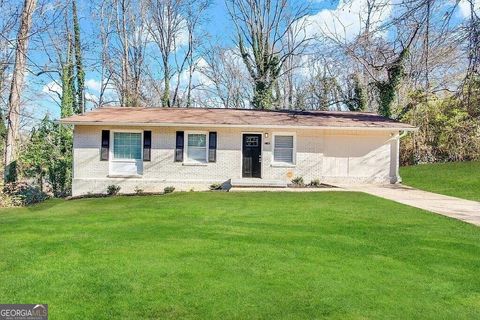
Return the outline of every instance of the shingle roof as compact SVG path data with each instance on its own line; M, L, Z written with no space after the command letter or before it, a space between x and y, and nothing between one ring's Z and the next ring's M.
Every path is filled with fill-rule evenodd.
M156 126L172 126L183 125L188 126L249 127L314 127L337 128L363 128L411 130L415 130L415 127L371 113L359 112L315 111L254 110L250 109L196 108L137 108L115 107L102 107L81 115L76 115L60 120L64 124L102 125L133 125Z

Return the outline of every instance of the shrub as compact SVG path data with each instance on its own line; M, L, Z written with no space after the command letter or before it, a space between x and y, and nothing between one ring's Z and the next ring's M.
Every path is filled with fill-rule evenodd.
M164 194L166 194L174 192L175 188L176 187L170 186L168 186L164 188Z
M291 180L292 184L295 186L304 186L304 182L303 177L299 176L300 177L296 177Z
M480 118L471 116L459 98L455 96L440 98L433 96L426 97L421 91L410 94L410 102L404 107L404 111L398 119L419 127L418 131L414 134L408 134L401 141L400 161L402 165L435 162L480 160Z
M23 182L13 182L5 185L3 189L3 193L1 197L2 206L14 206L29 205L41 202L49 198L45 192L41 191L39 187L36 187Z
M214 183L210 185L209 189L212 190L221 190L222 188L222 184L218 183Z
M109 185L107 188L107 194L111 196L116 195L118 194L121 188L120 186L116 185Z
M321 183L319 179L313 179L312 181L311 179L310 185L311 187L315 187L317 188L321 186Z
M13 196L9 195L4 192L0 192L0 207L5 208L12 207L21 206L22 204L21 198L17 196Z

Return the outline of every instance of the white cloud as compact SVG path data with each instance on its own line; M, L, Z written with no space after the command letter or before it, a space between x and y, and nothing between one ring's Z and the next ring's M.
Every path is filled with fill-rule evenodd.
M344 41L349 41L355 38L361 32L367 12L367 0L353 0L346 3L345 0L340 0L336 9L323 9L316 14L306 17L307 36L319 36L322 34L328 36L334 36ZM376 9L371 17L371 28L377 27L391 15L392 11L392 6L390 1L388 4L380 8Z
M85 96L86 100L96 102L98 101L98 97L96 95L88 93L87 91L85 94Z
M182 20L179 25L178 32L178 33L175 38L175 41L177 49L180 47L182 47L188 45L189 38L189 34L186 22L185 20Z
M54 81L52 81L43 86L42 91L44 93L50 94L54 93L53 94L57 93L60 94L62 93L62 89L60 85Z
M108 83L104 82L103 87L100 81L92 78L85 81L86 91L85 96L87 100L94 101L98 102L100 93L103 88L103 99L110 101L116 101L117 99L116 97L117 93L115 87L112 82Z
M94 91L99 92L100 92L101 88L101 82L94 79L89 79L85 81L86 88L87 88Z
M467 0L460 0L459 4L458 2L459 11L462 17L467 18L471 17L470 16L471 11L470 10L470 2ZM475 12L480 13L480 0L474 0L473 3Z
M202 72L198 71L203 69L201 68L205 68L209 66L208 65L207 61L203 58L199 58L195 63L195 69L192 74L192 83L193 85L197 85L201 84L207 86L209 86L214 85L208 77L206 77ZM182 72L179 79L180 86L188 86L189 76L190 73L188 69Z
M174 38L175 46L173 49L176 51L185 46L188 45L189 38L189 34L186 21L182 19L177 26L175 26L176 33ZM151 29L145 29L143 37L145 37L146 41L150 43L156 42L156 39L161 39L161 36L155 26ZM167 26L164 27L167 28Z

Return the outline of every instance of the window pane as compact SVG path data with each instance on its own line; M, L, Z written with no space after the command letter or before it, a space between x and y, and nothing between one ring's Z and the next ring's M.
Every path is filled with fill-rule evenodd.
M206 147L206 134L189 134L188 137L188 146L197 147Z
M141 153L142 149L141 142L141 133L114 132L114 159L141 159Z
M206 143L207 138L206 134L189 134L187 139L188 143L187 148L187 159L191 161L206 162L207 158L206 150L207 152Z
M275 149L274 152L274 161L277 162L289 163L293 163L293 149Z
M293 136L275 136L274 139L274 162L278 162L287 163L293 164Z
M275 136L275 148L293 148L293 136Z
M206 148L192 147L188 147L188 149L187 156L189 160L197 161L202 162L206 162Z

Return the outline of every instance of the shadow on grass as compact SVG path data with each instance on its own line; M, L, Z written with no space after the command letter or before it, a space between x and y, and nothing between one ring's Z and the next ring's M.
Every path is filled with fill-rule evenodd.
M49 199L40 203L25 207L30 212L42 211L43 210L50 209L65 202L65 200L63 199L53 198L55 199Z

